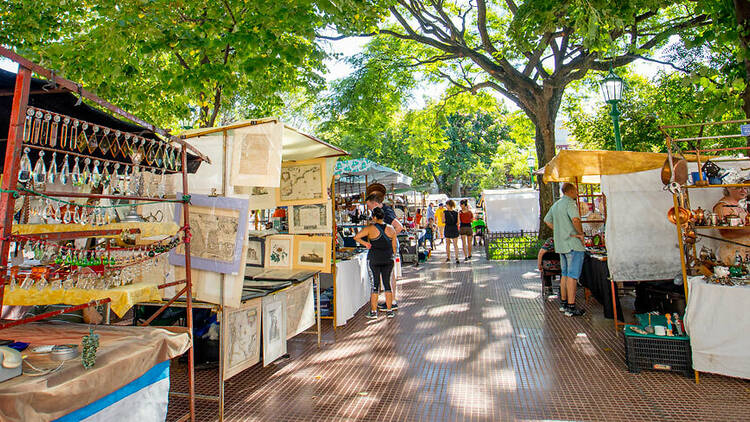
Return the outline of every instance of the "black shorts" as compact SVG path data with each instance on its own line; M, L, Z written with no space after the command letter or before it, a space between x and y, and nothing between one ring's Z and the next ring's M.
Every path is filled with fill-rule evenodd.
M454 225L450 225L452 226L447 226L445 227L444 236L447 238L458 238L459 236L459 232L458 228Z
M373 263L369 261L370 272L371 290L372 293L378 293L380 284L382 283L385 292L391 292L391 273L395 264L392 260L387 263Z

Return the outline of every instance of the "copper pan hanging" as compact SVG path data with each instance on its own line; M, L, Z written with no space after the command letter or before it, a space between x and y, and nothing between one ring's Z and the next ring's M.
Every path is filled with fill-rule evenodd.
M684 185L687 181L688 175L688 169L687 162L684 158L670 157L665 160L661 170L661 180L664 185L669 185L672 181L676 182L680 185Z

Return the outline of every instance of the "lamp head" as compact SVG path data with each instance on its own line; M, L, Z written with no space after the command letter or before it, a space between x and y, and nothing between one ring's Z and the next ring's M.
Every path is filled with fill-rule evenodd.
M610 69L609 73L600 83L601 88L604 99L608 103L622 101L623 80Z

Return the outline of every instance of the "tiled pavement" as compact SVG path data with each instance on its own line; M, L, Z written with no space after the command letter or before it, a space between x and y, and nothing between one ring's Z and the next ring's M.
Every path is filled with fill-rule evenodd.
M396 319L365 320L363 308L348 324L334 333L325 322L324 343L319 350L314 335L302 334L289 341L290 358L265 368L258 364L226 382L226 421L352 421L499 421L510 420L733 421L750 419L750 382L702 373L700 384L676 374L658 372L628 373L625 366L622 336L615 333L610 320L603 320L601 306L592 299L585 317L569 318L561 314L554 303L542 300L540 280L533 261L498 263L476 257L469 263L443 264L444 255L437 253L426 266L404 268L404 277L399 283L399 310ZM216 394L217 370L197 371L199 393ZM197 421L216 421L217 405L201 400L197 402ZM174 364L172 377L173 389L186 391L184 370ZM185 411L187 401L172 397L168 420L173 420Z

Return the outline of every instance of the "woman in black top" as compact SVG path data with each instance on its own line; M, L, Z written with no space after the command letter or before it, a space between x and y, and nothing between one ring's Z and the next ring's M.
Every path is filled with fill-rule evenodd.
M385 293L387 317L392 319L395 315L392 309L393 296L390 282L394 263L393 257L397 250L396 230L391 226L384 223L385 213L383 209L379 207L372 210L373 224L364 228L354 236L354 240L368 249L368 259L371 272L371 310L365 317L372 319L377 318L378 289L382 281Z
M455 210L455 202L452 200L448 200L446 204L446 210L444 213L444 218L445 224L444 233L446 240L446 254L447 252L446 262L450 262L451 244L454 246L456 263L460 263L459 258L458 242L459 234L459 218L458 214Z

